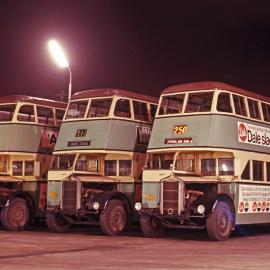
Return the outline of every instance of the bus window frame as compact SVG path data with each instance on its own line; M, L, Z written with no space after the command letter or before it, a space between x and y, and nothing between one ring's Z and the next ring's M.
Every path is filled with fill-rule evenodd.
M110 117L113 113L112 109L113 107L113 100L114 100L113 96L106 96L102 97L98 97L88 98L88 104L85 116L84 118L89 119L103 119L110 118ZM99 100L103 99L101 100L107 99L111 99L111 102L109 111L107 116L90 117L90 115L89 117L91 105L93 100Z
M50 107L41 105L36 105L35 108L36 108L37 124L44 126L56 126L56 109L54 107ZM51 109L52 111L53 116L52 114L52 116L53 124L49 123L41 123L39 122L39 118L40 118L38 114L38 107L43 108Z
M34 125L50 127L60 127L61 124L58 124L56 116L56 110L64 111L63 117L61 123L62 123L65 113L66 115L66 110L64 109L52 106L41 105L34 103L20 102L16 102L18 103L13 103L17 105L16 106L14 113L12 122L16 123L20 123ZM41 107L52 109L53 113L53 124L49 124L41 123L38 122L38 117L37 108L38 106ZM35 121L31 122L32 121L19 121L18 118L20 108L25 105L30 105L34 107L34 113ZM0 122L3 123L7 123L5 122Z
M221 91L216 91L215 95L214 96L214 101L215 105L214 103L215 112L219 114L222 114L235 115L235 111L234 104L232 98L232 93L227 91L219 90ZM218 107L218 99L220 94L227 94L229 95L230 105L232 111L231 112L227 112L218 110L217 105Z
M247 98L247 102L248 110L249 118L252 120L254 120L261 121L263 118L261 105L261 101L248 97ZM251 101L257 103L258 109L259 118L253 117L251 117L250 107L249 105L249 101Z
M68 102L66 110L64 116L63 121L77 121L82 119L86 119L86 116L88 113L89 108L90 104L90 98L84 98L82 99L77 99L71 100ZM71 103L80 102L82 101L87 101L87 105L83 116L81 117L75 117L74 119L74 117L66 119L69 107Z
M18 102L17 104L16 117L13 119L16 119L16 122L19 123L21 123L36 124L40 125L37 121L37 115L36 104L30 103L24 103L24 102L22 103ZM19 114L20 109L24 106L31 106L33 107L34 115L34 121L28 121L18 120Z
M134 117L134 113L132 104L131 100L132 100L131 98L116 96L114 99L112 111L112 113L111 117L113 118L126 119L135 120ZM130 113L130 117L120 116L115 115L115 111L116 105L119 100L127 100L129 103Z
M142 101L134 99L131 99L133 114L133 120L136 121L150 124L151 122L151 116L150 107L150 103L146 101ZM135 113L134 106L134 102L141 103L142 103L146 104L147 116L148 120L147 121L140 119L135 119Z
M113 96L104 96L86 98L80 99L76 99L69 102L63 118L64 123L65 122L74 121L78 121L83 119L86 120L110 119L120 119L137 122L142 123L153 124L155 117L156 117L158 108L158 104L151 102L130 97L120 96L113 95ZM109 111L108 116L96 117L89 117L89 113L92 101L97 99L112 99L111 106ZM69 107L71 102L79 102L82 101L88 101L84 116L79 118L70 118L66 119L68 110ZM148 116L148 121L146 121L135 119L134 109L133 105L133 101L146 104ZM115 108L118 101L119 100L126 100L129 102L130 110L130 117L124 117L118 116L114 114ZM155 110L155 113L152 117L151 110L151 106L154 106Z
M209 89L211 90L200 90L192 91L178 92L162 95L160 97L156 114L156 117L160 118L164 117L182 115L200 115L212 113L216 112L216 93L219 92L214 89ZM213 94L212 101L210 110L209 111L197 112L185 112L186 110L187 105L189 96L190 93L194 94L199 93L210 93L212 92ZM171 114L159 114L160 108L162 106L161 101L163 96L169 96L178 95L176 94L181 94L185 95L184 98L182 109L182 111L181 113Z
M5 121L0 121L1 125L3 123L10 123L15 121L13 120L18 118L15 118L16 114L17 107L18 103L1 103L0 105L8 105L6 106L11 105L15 105L15 106L12 117L11 116L11 120Z

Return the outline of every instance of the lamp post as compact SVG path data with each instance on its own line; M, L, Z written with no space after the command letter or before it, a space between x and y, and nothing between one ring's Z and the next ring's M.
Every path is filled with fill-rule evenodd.
M67 68L69 72L69 81L68 96L68 100L70 100L72 92L72 75L67 58L62 48L59 43L55 40L50 40L48 43L48 47L53 59L59 67L63 68Z

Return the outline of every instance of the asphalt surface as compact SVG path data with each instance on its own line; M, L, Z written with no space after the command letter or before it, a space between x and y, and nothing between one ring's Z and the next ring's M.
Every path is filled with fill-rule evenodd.
M49 232L45 226L33 226L26 231L14 232L5 231L0 228L0 237L1 241L0 252L0 270L32 270L47 269L51 270L108 269L114 270L123 269L193 269L202 270L206 269L237 270L241 269L250 270L256 269L265 270L270 270L270 225L268 226L255 226L242 228L241 233L234 233L230 239L224 242L212 242L208 240L206 233L201 231L179 230L169 232L164 238L154 239L142 237L138 227L134 227L132 231L126 233L122 236L114 237L103 236L98 228L82 228L78 227L65 234L57 234Z

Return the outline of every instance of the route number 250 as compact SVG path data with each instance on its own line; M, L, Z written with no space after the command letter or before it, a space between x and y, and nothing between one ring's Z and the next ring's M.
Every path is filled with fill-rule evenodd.
M185 134L187 131L187 125L176 125L175 127L174 125L173 133L174 135L181 134Z

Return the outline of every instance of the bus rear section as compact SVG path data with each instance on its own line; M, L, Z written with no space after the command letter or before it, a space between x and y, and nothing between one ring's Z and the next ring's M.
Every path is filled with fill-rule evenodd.
M0 98L0 132L1 136L0 147L0 194L1 222L4 228L10 230L23 230L27 224L33 221L37 218L44 218L44 210L46 203L47 181L47 174L50 164L53 150L58 134L59 129L65 110L66 104L50 100L26 96L6 96Z
M270 187L270 159L269 154L270 136L269 122L270 102L269 98L263 97L248 91L222 83L214 82L200 82L170 87L164 90L161 96L147 152L147 165L143 173L142 203L138 202L135 206L140 214L141 229L144 235L150 237L159 237L169 228L183 228L206 229L210 239L218 241L226 240L237 225L246 224L269 223Z
M73 224L100 225L103 232L108 235L118 235L126 228L128 224L136 219L137 214L133 208L135 201L140 200L141 192L141 181L142 169L145 162L146 150L152 127L152 122L157 105L157 99L125 90L113 89L98 89L96 90L87 90L73 95L68 107L59 135L54 152L53 164L49 172L46 221L48 228L54 232L67 232Z

